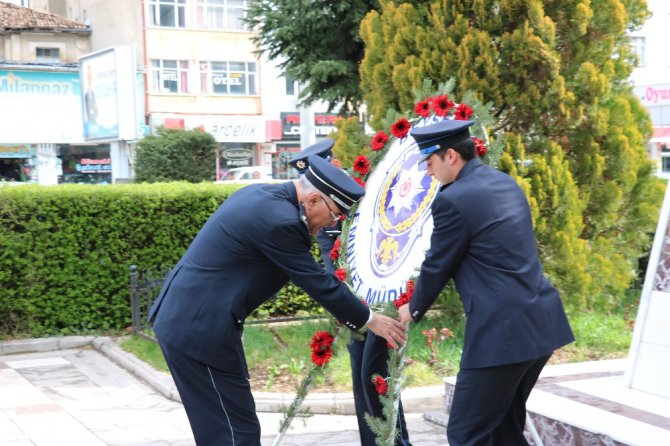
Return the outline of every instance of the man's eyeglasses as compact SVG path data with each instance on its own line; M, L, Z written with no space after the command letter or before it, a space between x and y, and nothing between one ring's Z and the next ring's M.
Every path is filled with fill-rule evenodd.
M332 222L334 223L340 220L340 214L335 214L326 200L325 197L322 197L323 202L325 203L330 213L332 218Z

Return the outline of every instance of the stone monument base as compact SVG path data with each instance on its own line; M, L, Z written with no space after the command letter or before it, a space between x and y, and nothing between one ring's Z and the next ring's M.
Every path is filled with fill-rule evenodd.
M628 359L616 359L590 362L546 366L528 400L527 407L530 422L526 427L526 435L531 445L556 446L596 446L600 445L615 446L625 445L646 446L670 445L670 400L654 395L625 387L624 373L628 365ZM456 377L447 377L445 381L445 411L427 412L423 416L429 420L446 426ZM533 427L537 435L532 434Z

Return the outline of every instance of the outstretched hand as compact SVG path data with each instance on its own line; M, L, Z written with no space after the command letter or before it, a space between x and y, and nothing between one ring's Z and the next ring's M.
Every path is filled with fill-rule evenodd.
M407 340L406 325L390 317L377 313L373 313L372 320L366 325L370 330L377 335L386 339L389 344L394 348L397 348Z
M398 308L399 319L401 323L406 324L412 320L411 317L409 308L409 304L404 304Z

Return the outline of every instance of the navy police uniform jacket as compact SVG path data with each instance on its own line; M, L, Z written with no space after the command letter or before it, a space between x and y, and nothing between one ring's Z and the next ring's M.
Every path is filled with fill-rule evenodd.
M294 183L288 182L280 184L260 184L247 186L230 196L208 220L168 277L149 314L149 319L154 321L154 330L159 340L195 359L221 370L248 377L241 338L245 318L291 280L348 327L355 330L365 325L369 316L369 309L334 276L327 273L314 259L310 251L311 237L298 200Z
M461 368L478 368L523 362L550 355L556 349L574 340L559 294L544 275L536 245L529 206L525 195L512 177L473 159L466 163L460 172L456 181L442 188L431 205L434 224L430 248L422 265L410 306L410 314L416 322L424 315L448 281L453 278L461 299L467 318Z

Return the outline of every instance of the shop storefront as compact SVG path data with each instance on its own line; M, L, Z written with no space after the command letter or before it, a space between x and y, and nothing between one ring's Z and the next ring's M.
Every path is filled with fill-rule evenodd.
M298 174L288 163L296 154L301 151L300 139L301 131L301 117L298 111L292 112L281 112L280 116L282 132L280 141L276 141L276 150L272 156L273 177L279 179L290 179L297 178ZM336 129L335 122L339 117L337 115L328 113L314 113L314 118L313 125L315 142L326 138Z
M56 184L60 175L60 161L57 156L56 144L83 143L79 74L75 71L33 71L24 70L0 70L0 122L7 124L0 126L0 177L12 179L4 181L29 182L44 185Z
M670 126L665 127L661 126L653 128L653 136L650 141L651 151L655 154L651 158L657 162L657 172L659 176L666 178L670 178Z
M277 144L277 149L272 158L272 166L273 178L285 180L293 179L298 177L297 171L290 165L288 163L297 153L301 151L300 145L298 141L294 143Z
M670 143L663 142L659 142L651 143L655 146L657 154L660 159L661 163L661 172L670 172ZM668 128L668 141L670 141L670 128Z
M33 177L36 155L36 151L35 147L26 145L0 145L0 181L11 182L34 182Z
M653 134L648 145L648 157L657 164L657 174L662 177L670 178L670 84L664 84L655 84L635 87L634 92L648 111L652 121L653 129Z
M121 64L117 59L106 60L105 64L87 60L88 67L94 67L100 78L117 80L113 88L102 89L102 81L95 84L103 90L99 92L96 105L98 123L96 127L88 126L84 136L80 74L76 68L64 68L24 67L20 69L0 70L0 122L4 123L0 128L0 175L19 182L30 182L42 185L54 185L60 183L110 184L117 181L128 181L130 177L130 163L132 147L137 138L135 88L122 89L129 82L137 82L141 87L141 76L136 76L132 66L132 58L126 55L130 63ZM118 75L119 70L123 70L124 76ZM119 81L128 78L125 83Z
M297 172L288 163L296 154L301 151L300 142L300 126L301 120L299 112L280 112L281 128L281 141L276 141L276 151L272 156L273 177L280 179L293 179L298 177Z
M153 113L150 120L152 129L162 125L167 128L184 129L202 129L210 133L218 143L218 154L215 166L211 167L217 179L225 178L227 171L233 168L257 166L271 167L270 153L266 143L266 121L263 116L231 115L194 115L184 116L162 113Z
M112 165L109 144L101 144L99 145L84 145L78 146L66 145L58 146L58 157L61 161L62 173L57 181L60 183L93 184L112 184Z
M255 144L235 143L226 143L219 146L220 160L220 170L226 170L239 167L249 167L255 165Z
M190 115L186 116L166 113L155 113L151 115L151 128L162 126L169 128L202 129L212 134L219 144L218 150L217 165L213 167L218 179L225 178L228 169L255 166L261 166L272 170L272 178L281 180L297 178L297 173L287 162L297 153L301 151L300 137L301 125L299 112L281 112L279 122L268 120L263 116L229 115ZM327 138L335 128L334 124L338 116L334 114L324 113L314 113L314 128L316 140Z

